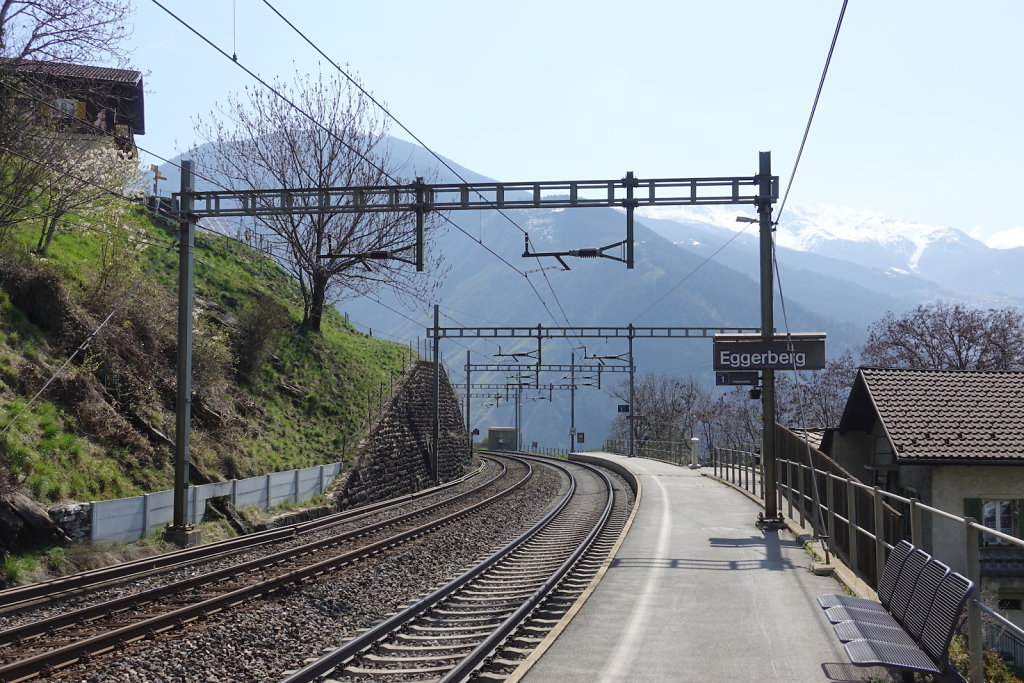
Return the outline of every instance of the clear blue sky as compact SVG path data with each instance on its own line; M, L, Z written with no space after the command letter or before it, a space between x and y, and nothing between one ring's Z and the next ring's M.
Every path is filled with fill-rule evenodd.
M347 65L408 126L433 149L478 172L505 181L617 178L632 170L641 178L755 174L758 150L772 150L774 172L787 181L840 10L841 0L760 0L635 2L522 0L518 3L270 0L334 60ZM1006 246L1024 244L1024 211L1018 198L1024 186L1024 42L1024 4L1018 0L851 0L804 157L789 201L874 209L905 219L955 227ZM134 66L147 74L145 147L169 158L194 143L193 119L253 81L149 0L136 0ZM248 67L266 77L316 71L320 57L258 0L162 0L169 8Z

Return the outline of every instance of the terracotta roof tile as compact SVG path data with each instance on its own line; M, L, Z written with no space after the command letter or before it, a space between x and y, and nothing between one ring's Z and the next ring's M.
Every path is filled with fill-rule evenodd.
M94 66L30 60L19 60L7 58L2 58L1 62L17 71L83 79L123 83L128 84L138 84L142 79L142 73L138 71Z
M870 397L900 457L907 459L1024 459L1024 372L994 372L938 371L875 368L862 368L860 372Z

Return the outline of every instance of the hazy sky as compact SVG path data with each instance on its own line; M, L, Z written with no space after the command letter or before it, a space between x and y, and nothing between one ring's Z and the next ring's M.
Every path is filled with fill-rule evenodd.
M618 178L633 170L639 178L754 175L760 150L773 151L773 172L788 180L839 13L840 0L748 0L635 2L524 0L515 3L270 0L336 62L347 64L389 109L433 149L478 172L504 181ZM1017 0L851 0L821 101L789 202L875 209L904 219L960 228L997 246L1024 245L1022 96L1024 3ZM137 0L134 66L147 74L145 147L168 158L195 143L192 120L253 80L148 0ZM267 78L317 71L321 58L260 0L162 0L165 5L243 64Z

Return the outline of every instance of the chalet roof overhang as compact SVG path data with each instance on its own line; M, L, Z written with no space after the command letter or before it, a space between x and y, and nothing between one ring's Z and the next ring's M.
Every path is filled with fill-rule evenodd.
M877 432L876 423L891 445L894 456L901 465L918 464L959 464L1024 465L1024 372L940 371L864 367L859 370L840 421L839 432Z

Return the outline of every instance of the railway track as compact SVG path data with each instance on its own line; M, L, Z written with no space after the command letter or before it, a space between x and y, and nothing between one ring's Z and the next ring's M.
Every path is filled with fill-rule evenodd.
M309 521L254 533L220 542L163 554L78 573L68 576L0 591L0 615L15 614L111 586L122 584L153 575L237 555L244 551L302 536L318 530L328 530L332 527L366 518L376 512L396 508L442 494L449 489L479 477L483 471L481 467L458 479L408 495L325 516Z
M545 458L547 465L559 467L571 481L560 502L530 529L433 593L283 679L287 683L356 678L378 681L421 680L461 681L471 676L499 680L512 670L574 603L598 569L624 525L628 503L621 489L617 497L612 479L600 469L577 463L558 464Z
M213 617L258 596L264 596L289 585L309 581L422 536L482 509L516 490L532 477L532 468L506 460L516 482L484 497L479 486L451 500L442 501L372 526L331 535L259 558L204 572L191 577L24 624L0 632L0 680L11 682L47 675L80 662L88 665L95 658ZM113 575L100 572L62 582L50 582L53 595L79 594L91 587L103 586L195 561L202 553L186 551L176 558L138 562L134 573ZM263 537L244 546L268 544L305 533L314 528L322 530L353 519L351 515L333 520L319 520ZM26 607L47 599L47 593L36 591L16 591L12 602ZM239 550L238 548L205 549L208 558ZM371 513L363 508L354 512L364 516ZM476 496L480 499L467 506L465 501ZM0 593L0 601L11 591Z

